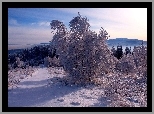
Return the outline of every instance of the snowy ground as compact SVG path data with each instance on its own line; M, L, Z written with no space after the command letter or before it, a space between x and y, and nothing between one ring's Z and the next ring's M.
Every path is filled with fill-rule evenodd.
M65 76L61 70L58 70L55 69L51 75L48 72L47 68L39 68L38 70L33 73L32 77L30 76L26 78L22 79L18 86L18 88L14 88L13 90L9 90L8 93L8 106L11 107L86 107L101 106L105 107L110 103L110 99L103 97L103 90L100 88L96 87L88 88L76 86L65 86L59 83L55 83L57 79L58 80L61 77ZM52 80L54 84L49 84L49 76L51 81Z
M43 68L35 68L33 73L31 74L33 75L26 76L20 80L16 88L11 89L9 86L8 91L8 106L11 107L98 107L119 106L129 106L138 107L142 106L145 107L146 105L142 104L147 101L144 101L144 102L139 104L140 100L136 101L135 99L140 99L142 98L142 94L139 95L138 98L133 97L133 96L128 98L120 96L116 97L115 98L116 94L115 93L113 98L113 96L107 97L105 97L105 93L103 88L98 86L90 85L85 87L81 86L71 85L65 85L61 80L65 79L66 74L62 69L58 68L50 68L50 70L46 68L42 67ZM117 102L116 98L121 99ZM112 93L112 89L110 90L109 88L109 92L111 91ZM127 94L132 93L131 91ZM22 76L18 76L16 77L20 77ZM131 90L134 91L136 90ZM121 94L122 95L123 91Z

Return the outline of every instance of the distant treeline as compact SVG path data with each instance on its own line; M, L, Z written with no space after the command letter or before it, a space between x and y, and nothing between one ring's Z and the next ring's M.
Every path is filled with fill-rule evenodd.
M8 54L12 54L15 53L20 52L24 49L11 49L13 50L8 50Z
M14 63L16 63L16 58L20 58L20 60L24 62L25 63L27 64L25 65L34 66L38 66L39 64L43 64L44 62L44 58L48 56L49 57L53 58L54 56L58 57L58 55L56 55L56 49L51 48L50 45L43 45L45 46L40 45L38 46L34 46L33 48L27 49L23 49L9 50L8 53L8 64L12 65L13 69L14 68L18 66Z

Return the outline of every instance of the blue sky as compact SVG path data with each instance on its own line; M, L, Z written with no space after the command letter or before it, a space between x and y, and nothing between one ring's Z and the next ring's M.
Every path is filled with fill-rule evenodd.
M119 38L123 37L128 38L135 38L147 41L147 9L145 8L9 8L8 11L8 43L11 44L29 44L27 43L35 44L43 42L48 42L52 39L52 35L50 27L50 22L53 20L58 20L63 22L66 26L68 28L69 23L73 18L74 17L78 15L79 11L82 16L86 16L89 20L91 27L90 29L95 31L98 33L101 27L102 27L107 30L110 36L110 38Z

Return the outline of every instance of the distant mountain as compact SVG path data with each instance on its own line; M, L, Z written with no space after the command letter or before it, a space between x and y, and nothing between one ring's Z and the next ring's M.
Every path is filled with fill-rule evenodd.
M125 46L129 45L127 46L132 45L130 46L141 45L143 43L145 45L147 45L147 41L146 41L135 39L121 38L117 38L115 39L111 39L107 40L107 43L110 45L125 45Z

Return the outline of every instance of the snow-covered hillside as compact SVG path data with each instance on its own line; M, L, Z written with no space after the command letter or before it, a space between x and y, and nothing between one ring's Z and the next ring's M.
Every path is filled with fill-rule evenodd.
M24 79L19 83L18 88L14 88L13 90L9 90L8 95L8 106L11 107L70 107L77 106L81 107L90 106L107 106L107 98L106 100L104 99L103 103L99 104L100 100L99 102L100 97L103 93L104 92L100 89L96 87L91 88L93 89L88 88L78 87L74 85L75 86L66 86L62 85L59 83L55 83L58 78L65 76L61 71L61 70L54 69L54 74L51 76L49 76L49 74L47 70L47 68L39 68L32 76ZM51 81L55 81L54 84L50 84L49 77L53 80ZM58 73L57 75L57 72L61 72L60 74Z
M42 67L44 68L39 68L30 76L26 77L20 81L17 88L11 89L8 90L8 106L11 107L106 107L113 103L112 100L114 99L111 97L105 97L104 93L104 89L101 87L96 86L92 85L86 86L66 85L59 81L66 76L65 73L62 68L50 68L50 74L49 72L49 68ZM140 104L134 101L130 102L134 104L133 105L138 107L139 105ZM124 98L122 98L124 102L125 101L129 102L131 101Z

